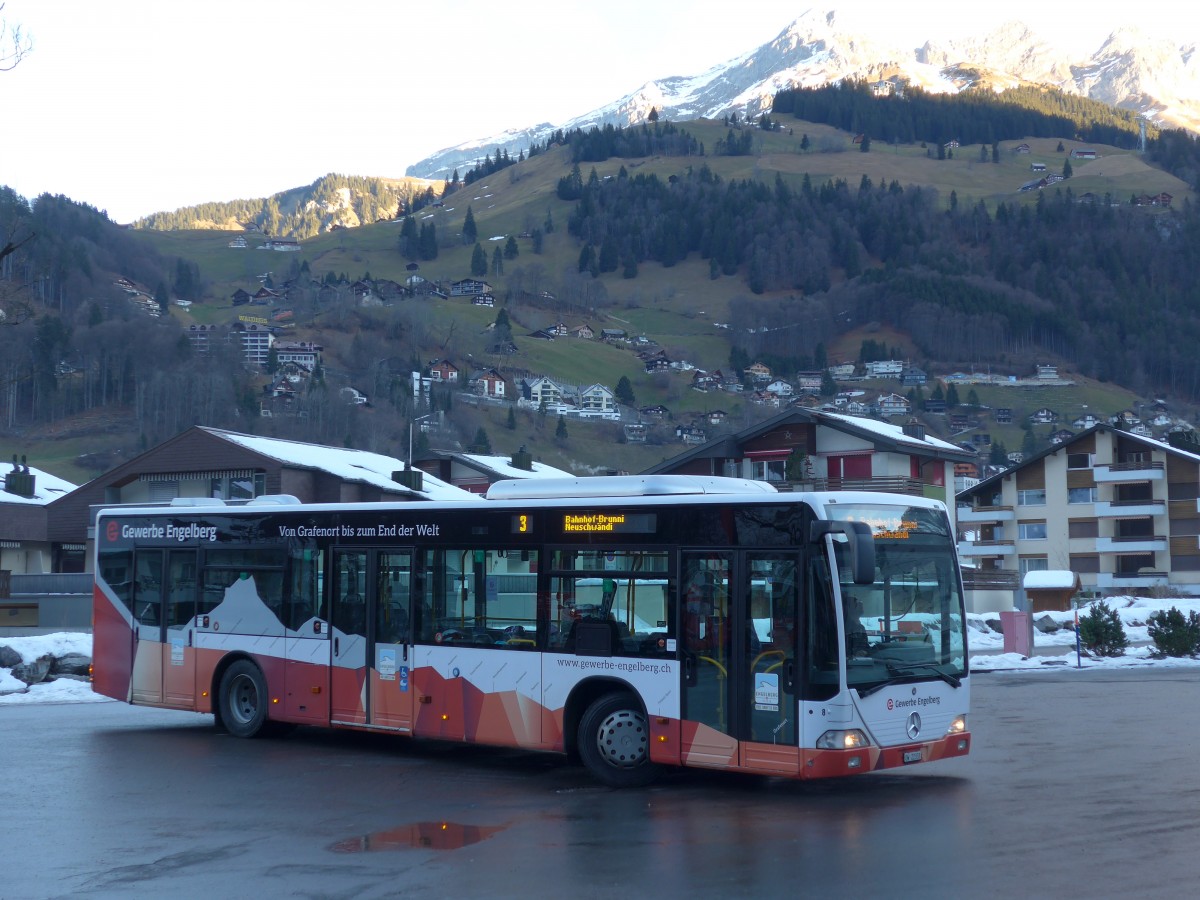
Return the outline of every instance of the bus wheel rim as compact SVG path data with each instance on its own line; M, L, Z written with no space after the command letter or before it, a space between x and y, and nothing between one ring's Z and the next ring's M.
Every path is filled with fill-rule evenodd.
M253 679L243 675L238 677L233 684L231 692L231 711L236 719L243 724L247 723L253 720L258 710L258 693Z
M618 768L634 768L644 763L648 759L649 747L648 727L644 717L639 713L632 710L618 710L607 716L601 724L597 736L597 746L601 756L609 765Z

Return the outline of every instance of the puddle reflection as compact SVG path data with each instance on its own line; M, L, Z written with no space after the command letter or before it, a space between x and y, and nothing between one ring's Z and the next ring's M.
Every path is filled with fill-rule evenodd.
M411 849L456 850L488 839L495 834L505 829L508 825L494 826L468 825L449 822L416 822L369 834L350 838L333 843L329 849L338 853L353 853L395 851Z

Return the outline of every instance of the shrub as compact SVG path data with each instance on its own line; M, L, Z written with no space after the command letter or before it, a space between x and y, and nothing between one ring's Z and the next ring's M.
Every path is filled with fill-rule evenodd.
M1079 634L1081 642L1088 651L1102 657L1114 657L1123 655L1129 643L1117 611L1112 609L1102 600L1092 605L1088 613L1079 619Z
M1158 652L1164 655L1174 657L1193 656L1200 652L1200 614L1192 610L1185 619L1183 613L1173 606L1169 610L1156 612L1148 617L1148 630Z

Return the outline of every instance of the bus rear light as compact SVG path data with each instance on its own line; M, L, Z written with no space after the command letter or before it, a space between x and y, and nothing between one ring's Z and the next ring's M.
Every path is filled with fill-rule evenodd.
M278 704L279 702L279 698L275 697L277 698L272 698L272 704Z
M443 713L441 717L442 721L448 721L449 717L448 714Z
M310 690L312 694L317 695L321 694L322 690L321 686L317 685L318 686L311 686Z
M826 732L817 740L816 745L817 749L834 750L850 750L866 746L868 742L864 733L856 728L848 730L831 730Z
M952 722L948 729L947 734L950 735L962 734L966 732L967 728L965 715L958 715Z
M209 692L206 690L201 692L201 696L202 698L206 698L209 696Z

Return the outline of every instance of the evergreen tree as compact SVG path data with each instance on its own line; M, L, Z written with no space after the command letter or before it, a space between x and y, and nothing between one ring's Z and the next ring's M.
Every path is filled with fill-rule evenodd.
M474 439L469 448L470 452L486 455L490 455L492 452L491 444L485 429L481 425L477 431Z
M871 143L869 135L864 133L860 145L860 152L866 153L870 151L870 143Z
M635 404L635 396L630 382L627 376L622 375L618 382L614 392L616 400L620 403L630 406Z
M512 405L509 405L506 426L510 430L515 430L517 425L514 408Z
M577 271L581 273L591 270L595 264L595 256L593 248L590 244L584 244L579 256Z
M509 235L505 243L504 250L504 258L508 260L516 259L519 255L519 248L516 239L513 235Z
M471 206L468 206L462 229L462 244L467 245L476 243L478 232L476 224Z
M488 266L488 261L485 252L480 244L476 243L472 252L470 271L473 276L480 278L487 276Z
M418 257L423 260L429 260L436 259L438 254L438 247L436 231L436 227L432 221L421 224L418 246Z
M506 342L512 340L512 331L510 318L506 310L502 308L497 315L495 321L493 330L496 342Z
M531 234L532 246L534 254L541 255L543 251L544 241L544 233L541 227L534 229Z
M618 251L616 242L610 235L606 235L601 244L598 259L598 268L601 273L616 271L618 264Z
M568 431L565 418L561 413L558 418L555 434L556 441L565 441L568 436Z
M1071 163L1069 158L1064 160L1062 172L1064 179L1072 178L1073 173Z
M800 147L801 151L808 151L811 145L811 143L807 134L808 133L803 133L800 143Z
M500 246L496 245L494 248L491 267L493 276L502 276L504 271L503 262L503 253Z

